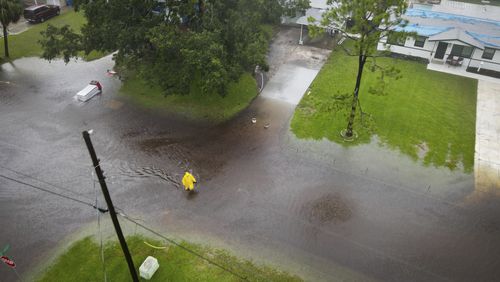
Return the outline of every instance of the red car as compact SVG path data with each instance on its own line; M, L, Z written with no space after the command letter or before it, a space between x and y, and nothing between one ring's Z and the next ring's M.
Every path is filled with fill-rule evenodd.
M32 23L40 22L44 22L45 20L60 14L60 7L55 5L35 5L37 6L32 6L25 9L24 10L24 18L27 20Z

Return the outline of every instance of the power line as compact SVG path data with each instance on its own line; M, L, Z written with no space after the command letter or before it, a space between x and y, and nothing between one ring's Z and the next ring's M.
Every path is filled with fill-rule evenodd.
M233 275L242 280L248 280L246 277L242 276L193 250L190 249L162 235L158 232L138 222L127 215L125 213L120 207L115 207L121 212L117 213L127 220L147 230L184 250ZM90 203L68 196L34 185L22 181L0 174L0 177L47 193L72 201L91 207L102 213L108 212L108 209L100 208L97 205L97 194L94 205ZM89 199L89 198L76 192L36 178L6 167L0 165L3 168L20 175L34 180L67 192ZM101 240L101 256L102 262L104 265L104 255L102 247L102 237ZM97 219L99 231L100 233L100 225L99 214ZM105 267L103 264L104 270L104 279L107 280ZM94 179L92 179L94 183L95 184Z
M87 202L62 194L34 185L25 182L6 176L0 174L0 177L7 179L14 182L28 186L38 190L40 190L53 195L82 204L93 208L96 209L102 213L108 212L108 209L101 208L97 206Z
M89 201L93 201L94 200L85 195L72 190L40 179L13 169L0 165L0 167L12 172L13 172L24 177L26 177L36 181L53 187L61 190L67 192L74 194L74 195L82 197L89 200ZM95 189L95 183L99 181L91 177L92 178L92 182ZM107 212L109 210L105 209L99 209L99 211L103 212ZM115 205L113 206L118 210L124 211L119 207ZM82 174L77 176L86 176ZM91 207L96 208L96 205Z
M167 241L194 255L223 270L229 273L242 280L248 280L246 277L242 276L212 260L195 251L180 244L169 238L150 228L129 218L126 214L122 213L118 214L130 222L131 222L158 236Z
M99 236L100 244L100 253L102 264L104 282L107 282L107 276L105 260L103 244L103 237L102 233L101 226L100 212L98 210L96 213ZM91 176L91 177L93 184L93 188L95 196L95 204L97 207L98 203L98 195L95 183L93 176L93 172Z
M188 252L229 273L242 280L248 280L247 278L229 269L193 250L182 245L152 229L134 220L125 214L123 210L118 208L122 212L118 213L118 214L127 220L141 227L175 245ZM0 174L0 177L41 191L72 201L85 205L97 210L102 213L108 212L108 209L100 208L97 205L97 203L94 205L90 203L59 193L22 181ZM69 192L71 191L69 190L55 186L56 187ZM36 180L39 180L35 178L29 177ZM47 182L46 184L51 185Z
M83 131L82 136L85 142L91 158L92 162L94 168L104 197L106 202L113 225L126 261L128 266L131 277L134 282L139 282L139 278L136 271L132 257L128 248L127 243L124 236L117 217L115 209L113 205L111 197L109 193L103 172L100 166L100 161L97 156L90 137L92 130L88 131Z
M74 195L82 197L88 199L90 202L92 199L80 193L74 191L70 189L64 188L55 184L45 181L29 175L23 173L4 166L0 165L0 167L7 170L27 178L29 178L36 181L53 187L61 190L67 192L74 194Z

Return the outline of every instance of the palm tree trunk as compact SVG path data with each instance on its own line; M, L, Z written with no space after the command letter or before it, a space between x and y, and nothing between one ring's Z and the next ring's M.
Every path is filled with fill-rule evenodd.
M360 55L358 61L358 71L356 83L353 95L352 105L347 127L345 134L345 136L349 138L353 136L353 125L356 112L356 108L358 104L358 98L360 85L364 66L366 61L366 56L362 55Z
M4 47L5 53L5 57L9 57L8 42L8 36L7 27L3 25L2 24L3 30Z

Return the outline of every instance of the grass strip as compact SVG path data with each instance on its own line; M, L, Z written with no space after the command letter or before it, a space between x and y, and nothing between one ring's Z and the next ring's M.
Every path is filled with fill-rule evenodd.
M157 241L138 236L127 237L127 243L138 272L140 264L150 255L157 259L160 266L150 281L242 281L238 277L184 250L180 246L169 245L164 249L153 248L147 245L164 246L162 242ZM60 256L56 261L37 281L43 282L47 281L99 281L103 279L103 271L99 245L89 237L74 243L67 252ZM239 259L229 254L225 251L183 242L181 245L202 255L232 271L252 281L302 281L299 278L266 266L258 266L249 261ZM109 281L130 281L130 274L122 252L119 243L114 240L105 244L104 251L106 273Z

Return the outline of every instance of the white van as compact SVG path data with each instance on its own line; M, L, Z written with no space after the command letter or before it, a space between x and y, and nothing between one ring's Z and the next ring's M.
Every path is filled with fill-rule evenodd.
M102 88L101 84L97 81L91 81L85 88L78 92L76 96L78 100L83 102L87 101L96 95L101 93L102 89Z

